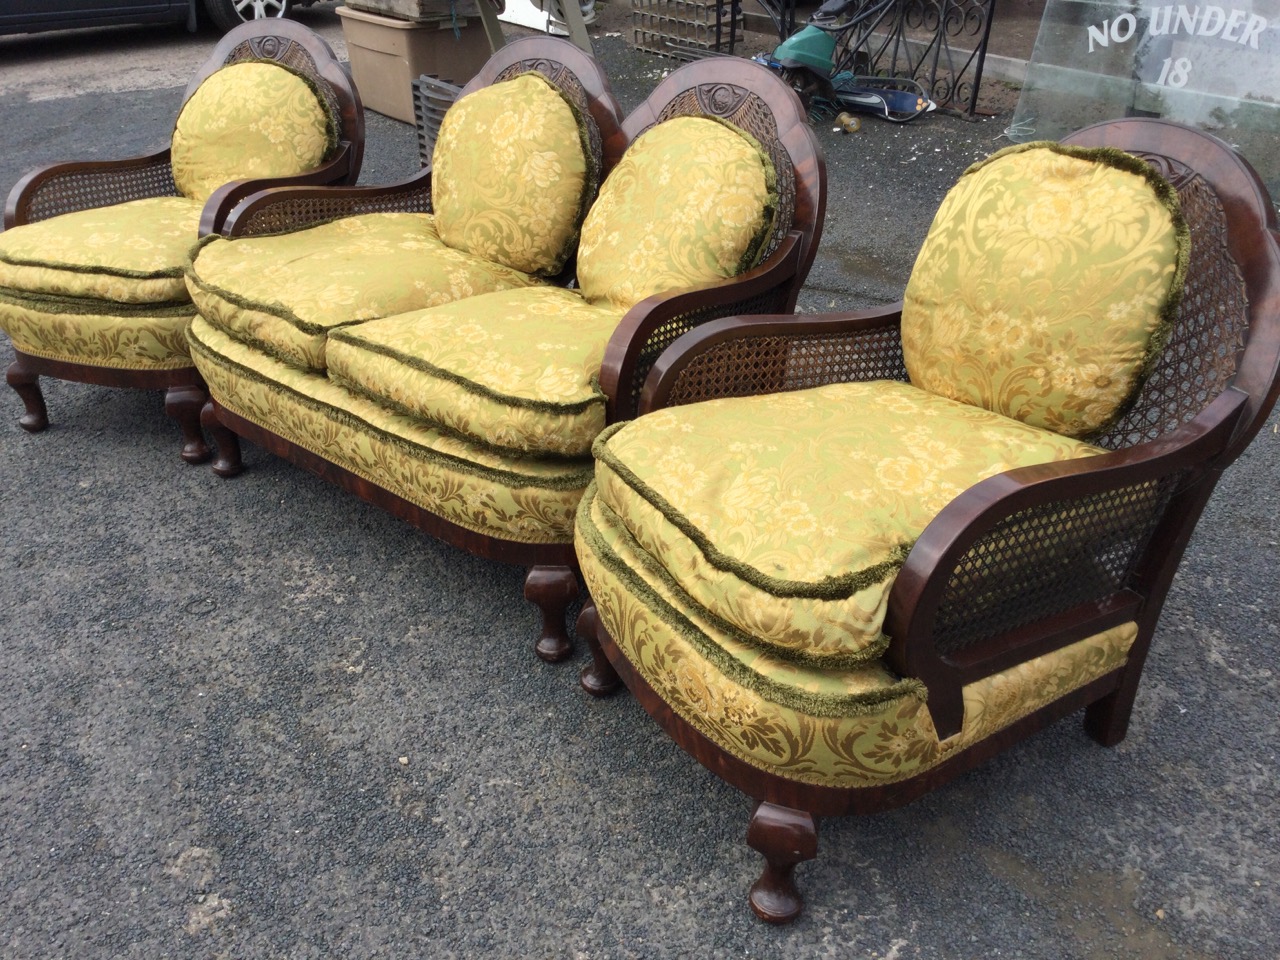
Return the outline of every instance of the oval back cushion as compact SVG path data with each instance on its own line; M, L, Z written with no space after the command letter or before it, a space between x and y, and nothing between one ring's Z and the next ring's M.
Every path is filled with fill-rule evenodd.
M202 202L218 187L232 180L296 175L321 165L332 153L337 143L337 126L328 106L309 80L274 62L245 61L222 67L201 83L179 112L172 140L171 159L175 183L183 196Z
M697 286L732 277L757 264L772 230L778 206L774 164L753 137L715 118L685 116L658 123L635 140L606 181L583 226L577 266L580 290L590 302L606 301L625 310L655 293Z
M907 369L913 385L1072 437L1085 437L1105 427L1120 414L1163 344L1179 301L1190 241L1174 188L1138 158L1110 148L1077 148L1042 142L1008 148L969 168L945 198L922 247L906 289L902 312L902 337Z
M591 155L583 119L559 90L538 73L528 73L480 89L460 99L446 112L432 156L432 204L439 236L450 247L533 275L552 276L560 272L576 247L583 216L599 184L599 160Z

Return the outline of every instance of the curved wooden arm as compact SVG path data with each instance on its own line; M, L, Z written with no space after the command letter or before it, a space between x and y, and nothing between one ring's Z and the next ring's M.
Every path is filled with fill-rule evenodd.
M637 413L643 413L664 407L729 396L748 396L867 379L906 379L900 336L901 302L883 307L858 311L805 315L782 314L728 317L714 320L682 335L661 354L645 381Z
M200 237L221 231L227 219L237 205L247 198L268 189L292 186L303 186L353 183L358 173L358 166L352 168L355 157L351 144L343 142L329 161L318 167L300 174L284 177L247 179L229 182L217 188L207 200L202 213L200 225Z
M10 191L5 207L4 228L37 221L61 214L155 196L173 196L178 194L172 178L169 148L151 154L114 160L62 162L48 165L31 171L21 178Z
M1225 454L1249 396L1230 387L1196 418L1156 441L1093 457L1016 469L981 481L950 502L924 530L891 588L884 631L891 637L888 660L901 675L920 678L929 689L929 705L940 739L958 732L963 720L963 685L1122 623L1137 620L1150 633L1194 524L1226 464ZM948 612L947 603L989 612L992 606L1036 611L1023 620L1013 619L993 635L967 639L940 650L939 625ZM1128 527L1115 518L1116 536L1090 541L1088 514L1096 508L1133 514ZM1122 574L1109 580L1099 569L1094 551L1103 551ZM1014 568L1000 566L1009 552L1023 554ZM1055 606L1042 598L1045 589L1055 593ZM1047 528L1055 535L1041 538Z
M431 170L425 169L398 183L373 186L289 186L268 188L244 197L227 213L218 232L229 237L262 233L298 230L337 218L371 212L431 212Z
M637 304L623 317L607 345L601 369L600 385L608 400L607 420L611 423L634 416L642 385L652 363L667 345L684 332L715 319L757 309L784 310L792 307L797 293L795 281L802 251L799 234L793 233L786 238L767 262L739 276L694 289L652 296Z

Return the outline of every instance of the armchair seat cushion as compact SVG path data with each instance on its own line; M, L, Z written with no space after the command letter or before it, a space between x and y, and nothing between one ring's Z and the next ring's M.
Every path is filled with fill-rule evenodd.
M460 527L491 537L530 544L569 544L574 511L591 476L590 459L510 457L465 441L418 418L407 417L350 392L320 373L285 364L231 338L198 316L186 331L192 356L211 393L223 408L269 430L274 434Z
M897 677L880 659L849 666L802 664L743 640L691 600L604 501L602 492L591 486L580 504L575 531L575 548L588 589L619 650L671 710L722 749L757 768L794 781L828 787L861 788L908 780L1060 697L1122 667L1137 633L1135 624L1124 624L964 686L964 723L958 734L940 742L920 682Z
M33 295L49 299L95 300L128 305L189 303L182 270L198 234L202 205L183 197L155 197L78 211L0 231L0 288L10 296Z
M201 315L228 334L281 360L306 369L324 370L328 333L340 326L429 307L491 291L528 286L540 282L532 276L451 248L441 241L431 215L404 213L379 213L346 218L292 233L233 239L211 237L195 253L187 269L187 285Z
M980 480L1016 467L1095 455L1093 446L893 381L833 385L783 394L722 400L661 410L605 431L594 446L599 497L664 572L663 576L721 630L774 655L800 663L850 666L876 658L885 648L882 626L890 587L913 544L933 518L957 495Z
M332 334L327 348L328 376L352 391L386 405L407 416L423 418L473 442L515 454L586 458L605 421L605 398L597 382L605 348L623 313L620 308L590 305L575 291L546 286L490 293L438 307L344 327Z

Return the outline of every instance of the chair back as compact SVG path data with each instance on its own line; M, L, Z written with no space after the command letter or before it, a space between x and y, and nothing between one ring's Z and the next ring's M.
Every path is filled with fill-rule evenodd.
M284 19L266 18L244 23L227 33L189 83L184 94L184 107L205 81L224 67L247 62L276 63L305 80L321 100L334 123L337 148L348 151L348 173L342 182L353 183L357 180L363 157L365 130L363 106L352 80L327 43L310 29L294 21Z

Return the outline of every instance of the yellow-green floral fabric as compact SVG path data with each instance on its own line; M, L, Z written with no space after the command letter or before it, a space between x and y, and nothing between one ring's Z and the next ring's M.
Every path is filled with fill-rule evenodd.
M249 60L224 67L204 80L183 106L177 119L171 145L171 163L175 183L182 194L203 204L214 190L232 180L296 175L323 164L337 144L336 124L324 100L308 81L279 64Z
M882 626L889 591L910 547L940 510L972 484L1012 468L1094 455L1095 447L891 380L835 385L767 396L719 400L661 410L604 432L595 445L598 496L694 602L760 646L799 661L849 664L878 656L883 648Z
M574 510L590 478L590 461L505 457L349 392L321 374L281 363L235 340L197 316L187 331L192 356L213 397L225 408L363 478L463 528L502 539L533 544L566 544L571 541Z
M51 297L88 298L127 304L151 304L189 301L181 273L190 249L198 237L201 205L183 197L157 197L73 212L0 231L0 288L11 295L30 294Z
M911 778L996 733L1030 713L1123 666L1136 633L1135 624L1125 624L965 686L963 726L958 734L940 743L920 683L896 677L880 660L851 669L805 666L763 653L724 631L660 575L660 566L630 537L625 527L590 489L580 505L574 544L586 585L598 609L601 622L624 655L675 714L733 756L757 768L801 783L841 788L873 787Z
M310 369L325 369L328 332L343 325L416 310L497 290L527 286L540 281L528 275L450 248L441 241L431 215L404 213L377 213L345 218L291 233L233 239L211 238L196 252L187 270L187 286L202 316L225 332L286 362Z
M605 346L623 314L618 308L591 306L574 291L546 286L484 294L443 306L346 327L331 335L327 351L328 374L334 381L410 416L421 417L479 443L520 453L586 458L605 421L605 398L597 383Z
M1180 292L1188 242L1175 191L1138 159L1113 151L1034 144L1004 150L966 172L944 201L924 243L906 289L902 314L902 335L906 364L913 383L927 390L1071 436L1086 437L1114 419L1139 383L1154 338L1159 342Z
M120 369L137 370L179 369L192 366L183 332L195 313L191 304L151 305L135 310L120 305L102 301L13 295L11 291L0 289L0 327L9 335L15 348L27 354L53 360Z
M738 275L758 262L773 225L777 203L775 172L771 160L749 136L722 122L704 117L678 117L654 126L635 141L606 180L583 225L577 267L580 290L592 302L607 301L625 310L654 294L704 285Z
M539 74L531 73L480 89L457 101L444 116L434 150L432 174L433 203L441 238L450 246L524 272L550 277L560 272L575 248L584 213L598 186L598 161L590 155L581 120L560 91Z

